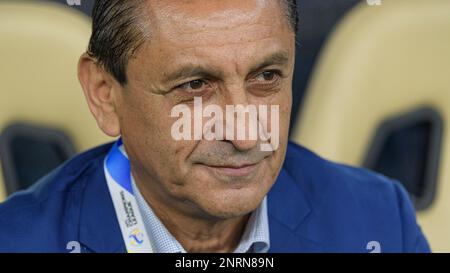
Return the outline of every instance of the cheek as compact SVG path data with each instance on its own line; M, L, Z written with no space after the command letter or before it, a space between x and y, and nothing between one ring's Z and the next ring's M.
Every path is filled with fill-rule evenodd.
M282 164L283 163L287 146L289 134L289 128L291 112L292 98L292 93L290 88L279 93L270 100L269 104L275 105L279 105L279 112L278 125L272 123L271 119L269 117L269 128L270 132L274 132L274 130L278 129L278 141L279 145L277 151L276 149L274 153L272 159L270 163L271 167L271 174L275 174L274 179L277 176Z
M288 88L282 92L279 93L274 104L278 104L279 106L280 113L279 117L280 131L280 139L283 139L283 137L287 137L289 126L291 113L292 103L292 89L290 85L289 88Z
M291 89L287 88L272 96L256 100L253 102L259 105L263 105L267 106L267 116L265 117L267 120L267 129L270 133L277 129L280 140L284 140L288 134L290 119L292 103L292 94ZM278 119L275 114L272 119L273 110L275 110L278 109ZM277 106L278 108L272 110L271 106ZM272 121L277 121L278 124L276 124Z
M125 111L121 112L121 134L128 144L139 161L147 171L154 172L163 178L172 180L183 175L182 173L187 168L183 165L190 151L195 144L187 141L175 141L171 135L171 127L175 119L170 116L171 110L171 106L164 102L164 98L154 97L149 98L143 96L131 99L129 99L124 106Z

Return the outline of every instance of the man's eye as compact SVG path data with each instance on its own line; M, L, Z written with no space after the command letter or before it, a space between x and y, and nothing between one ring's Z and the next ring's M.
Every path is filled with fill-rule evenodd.
M260 81L266 81L270 82L275 80L278 75L279 77L279 74L275 71L264 71L257 76L257 80Z
M193 91L198 91L202 89L205 85L205 82L202 80L195 80L188 82L179 86L179 88L184 89L182 90Z

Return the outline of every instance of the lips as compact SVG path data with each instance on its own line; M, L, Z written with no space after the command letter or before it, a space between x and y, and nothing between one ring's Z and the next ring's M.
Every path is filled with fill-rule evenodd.
M242 177L247 176L254 172L258 167L260 162L254 164L229 165L227 166L216 166L204 165L204 166L213 171L219 174L229 176L238 177Z

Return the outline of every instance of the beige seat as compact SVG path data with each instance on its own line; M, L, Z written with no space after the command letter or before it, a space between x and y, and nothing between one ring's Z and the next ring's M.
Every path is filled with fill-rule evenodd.
M377 128L386 119L424 106L432 108L442 116L445 129L450 126L450 1L446 0L386 0L379 6L360 5L350 12L337 29L324 50L309 87L303 110L298 119L293 136L293 140L312 149L327 158L354 165L361 165ZM435 201L431 207L418 213L418 220L434 251L450 251L450 135L444 130Z
M90 34L90 19L84 15L63 5L40 1L0 1L0 8L0 131L13 121L23 121L40 125L59 128L65 131L75 142L76 147L81 151L107 140L97 127L94 120L90 114L77 79L77 62L80 55L86 50ZM5 198L5 190L0 167L0 201Z

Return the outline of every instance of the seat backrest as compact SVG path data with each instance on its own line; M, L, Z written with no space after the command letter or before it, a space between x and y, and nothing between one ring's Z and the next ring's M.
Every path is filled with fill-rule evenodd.
M337 24L360 0L297 0L298 9L300 21L298 25L298 29L296 55L293 85L293 95L292 116L295 117L302 106L302 101L306 92L306 86L307 86L318 58L317 58L329 36ZM291 118L290 129L295 125L295 118Z
M389 138L380 133L380 129L393 134L392 124L404 124L404 132L410 131L419 132L431 128L427 138L431 140L428 149L440 148L429 160L436 167L436 194L430 207L418 213L418 219L429 240L434 251L450 251L450 204L447 199L450 198L450 135L446 133L450 123L450 0L400 0L390 1L384 0L380 6L372 6L361 4L351 11L334 33L325 48L308 89L303 108L296 123L292 139L330 159L350 164L363 166L368 162L374 162L368 154L381 149L374 149L378 139L389 141L399 137ZM413 150L418 147L410 146L406 150ZM420 126L410 126L414 122ZM429 177L434 176L430 170ZM394 165L400 162L390 162Z
M34 1L0 1L0 8L0 105L0 131L16 121L24 122L54 128L58 128L73 139L77 151L86 149L108 140L97 127L95 121L90 114L77 78L77 64L79 56L86 50L91 31L90 19L80 12L60 4L48 2ZM4 198L6 194L2 183L3 175L0 175L0 200Z

